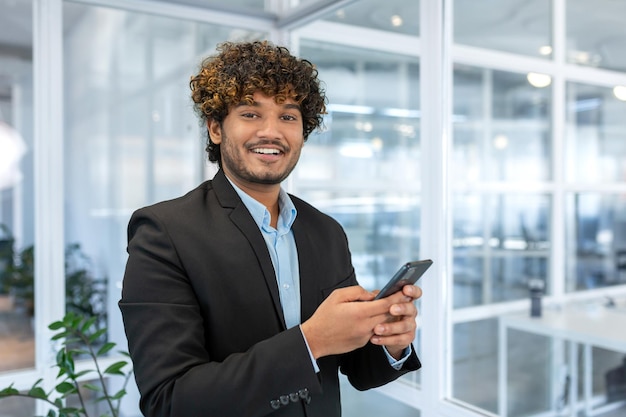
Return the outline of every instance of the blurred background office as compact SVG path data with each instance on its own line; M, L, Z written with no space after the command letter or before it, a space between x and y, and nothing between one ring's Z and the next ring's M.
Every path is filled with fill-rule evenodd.
M316 63L330 98L324 130L309 137L300 163L284 187L338 219L347 231L358 277L365 288L380 288L403 261L430 257L436 262L420 283L423 289L416 345L425 368L381 389L360 393L344 384L343 407L345 417L470 416L626 415L626 394L609 396L607 374L622 367L626 344L619 340L626 323L626 0L0 0L0 385L26 389L41 377L49 387L56 377L48 324L69 310L87 311L108 329L107 339L126 347L117 304L126 257L126 226L133 209L182 194L216 172L204 155L204 134L190 106L188 82L201 61L222 41L269 39ZM530 315L529 282L542 282L544 312L611 310L623 315L623 327L608 329L609 343L589 344L578 350L569 338L525 329L502 327L503 318ZM0 399L0 417L44 415L45 406L27 399ZM136 388L131 386L122 406L122 416L139 417Z

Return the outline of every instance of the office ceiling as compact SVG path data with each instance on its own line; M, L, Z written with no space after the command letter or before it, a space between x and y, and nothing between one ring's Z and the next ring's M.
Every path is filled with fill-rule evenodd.
M467 41L469 45L498 49L500 44L518 42L521 51L543 41L550 43L549 23L550 3L543 0L454 0L455 16L474 16L455 25L455 40ZM587 0L567 0L568 16L568 33L583 33L570 48L580 52L580 58L589 60L581 64L626 71L626 54L623 46L626 42L626 27L623 22L626 17L626 0L594 0L594 20L590 19ZM301 7L329 6L330 12L326 15L325 20L411 35L419 35L419 19L413 18L419 14L419 0L300 0ZM27 0L0 0L0 97L3 93L2 86L10 82L10 74L32 58L32 13L31 2ZM158 0L166 2L276 19L280 18L263 10L268 0ZM81 8L68 8L64 10L65 27L71 27L72 22L80 18Z

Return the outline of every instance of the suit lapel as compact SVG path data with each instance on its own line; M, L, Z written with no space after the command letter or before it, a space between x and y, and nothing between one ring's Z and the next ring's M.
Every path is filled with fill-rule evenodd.
M268 289L271 295L275 311L281 322L283 328L286 328L285 321L280 301L278 286L275 273L265 241L256 223L221 169L215 176L212 182L216 195L222 207L232 209L230 217L233 223L244 235L249 242L255 254L262 272Z
M321 295L319 285L319 267L318 263L321 259L317 255L318 251L317 247L312 241L309 233L307 233L307 220L298 210L298 216L292 227L294 234L299 260L300 286L301 312L301 322L305 321L312 316L321 301Z

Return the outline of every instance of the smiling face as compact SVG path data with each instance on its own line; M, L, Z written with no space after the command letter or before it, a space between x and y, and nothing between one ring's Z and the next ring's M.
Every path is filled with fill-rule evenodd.
M208 121L207 124L211 140L221 148L222 167L227 176L244 191L258 191L266 189L278 189L282 181L291 173L298 161L304 141L302 116L299 106L292 100L288 99L281 104L275 103L274 98L255 91L252 104L242 103L231 108L221 124L213 120Z

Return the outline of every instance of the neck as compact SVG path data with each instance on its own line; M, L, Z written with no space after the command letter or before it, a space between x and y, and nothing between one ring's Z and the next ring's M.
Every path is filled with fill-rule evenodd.
M279 213L279 202L280 184L263 184L243 182L229 175L228 178L242 190L251 197L266 207L271 216L270 226L276 227Z

